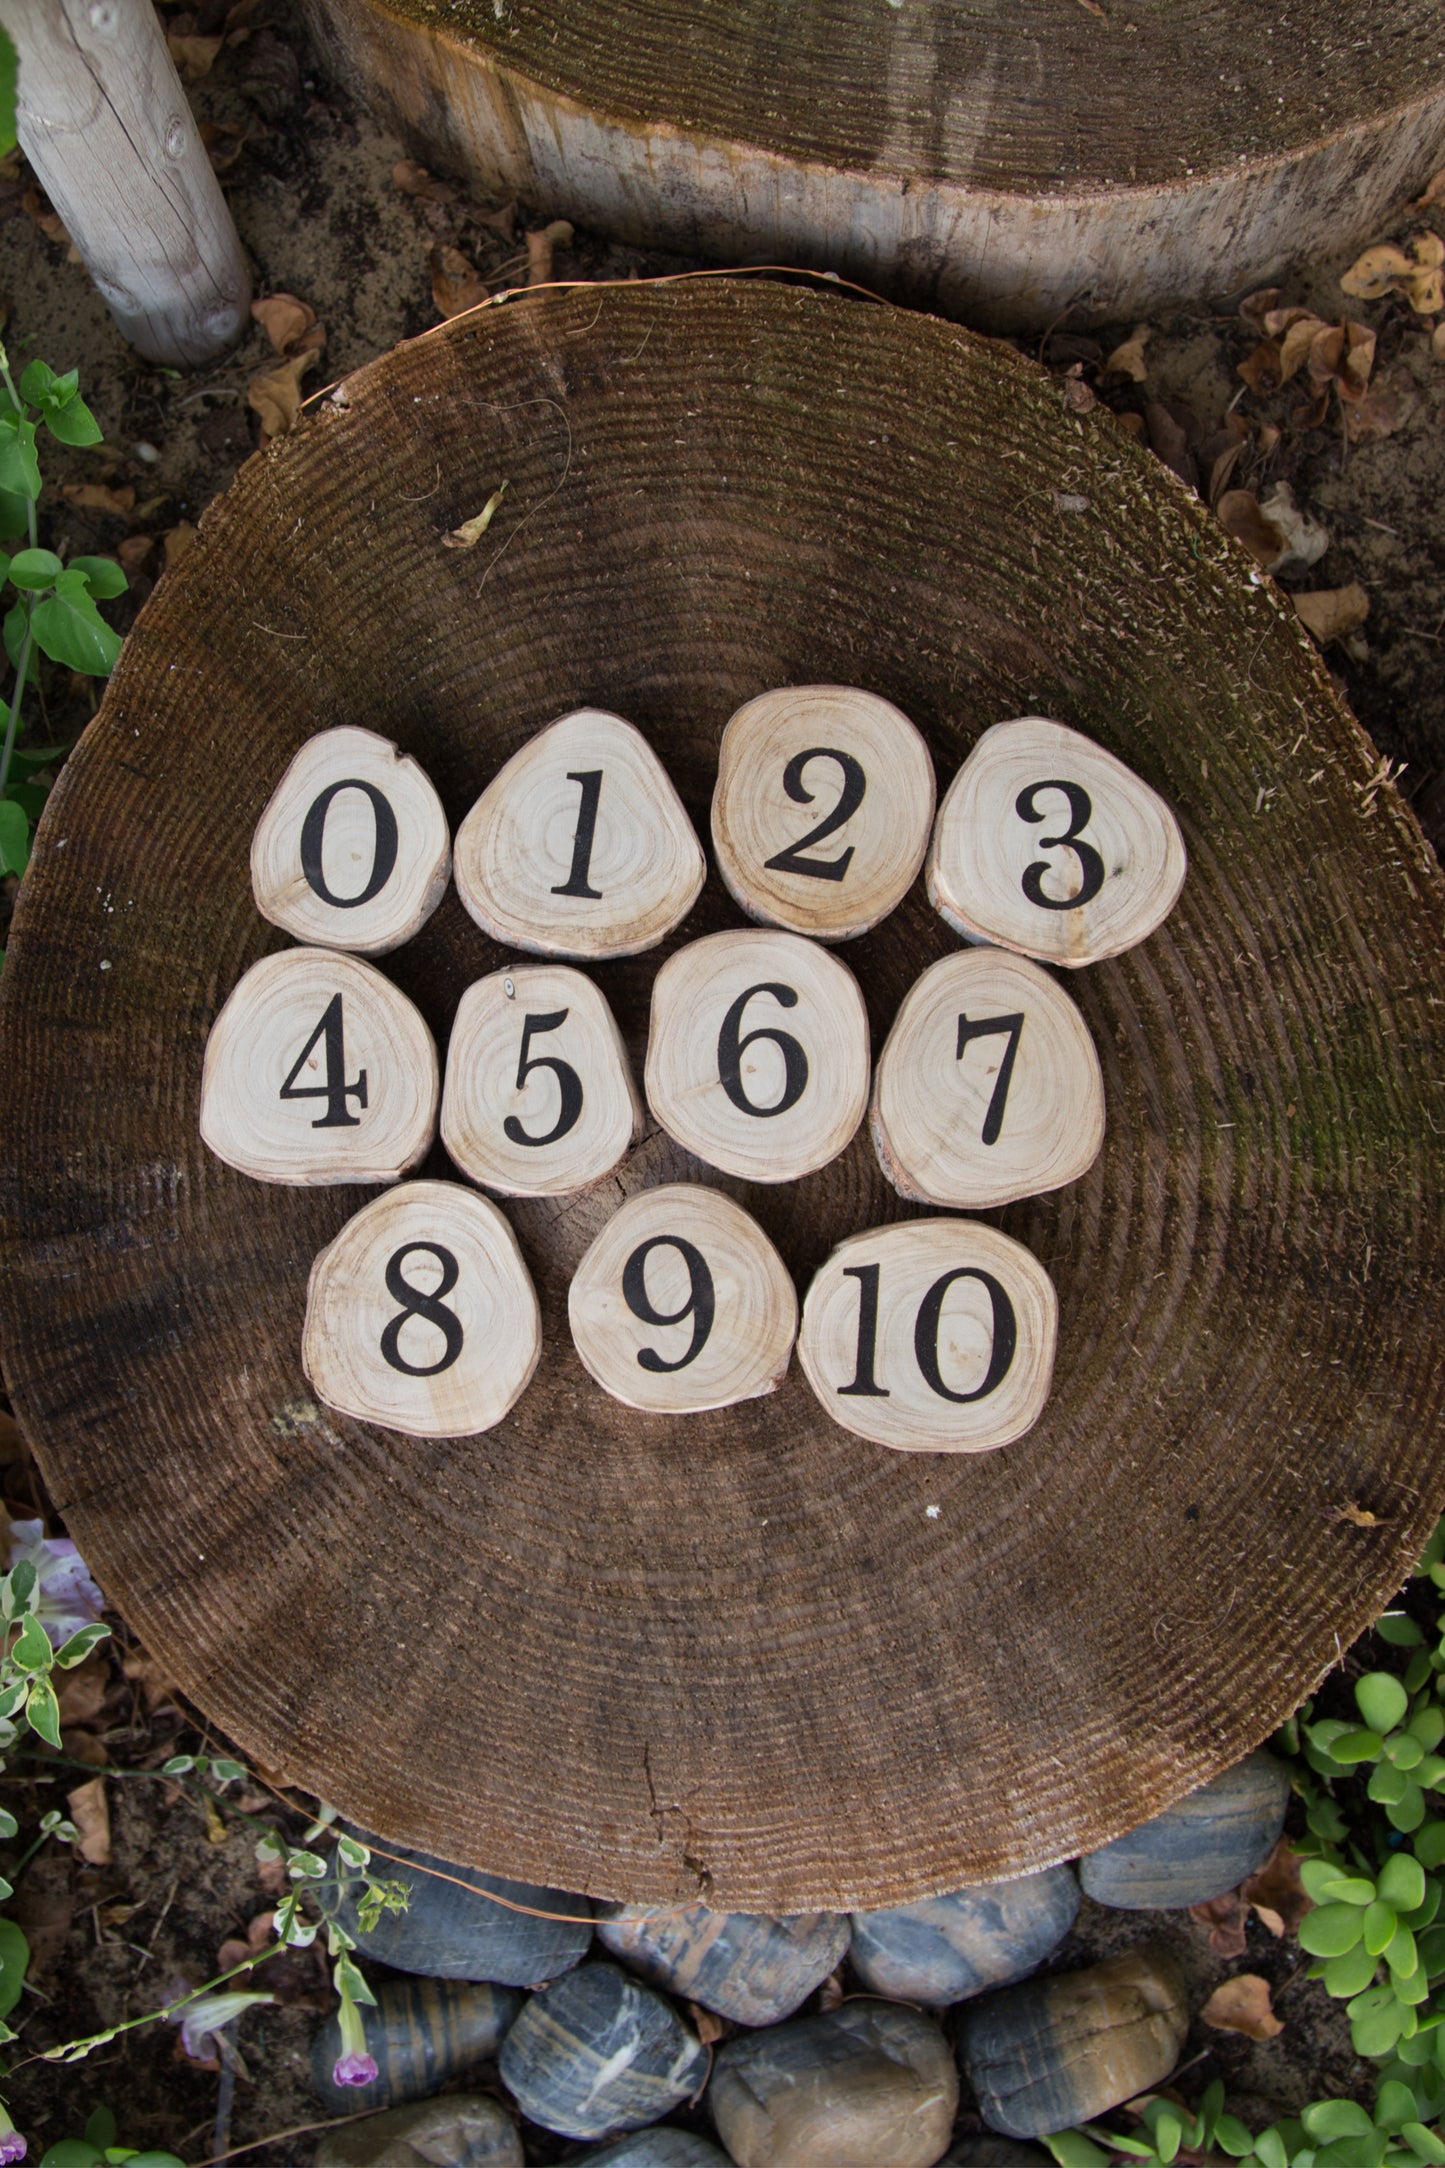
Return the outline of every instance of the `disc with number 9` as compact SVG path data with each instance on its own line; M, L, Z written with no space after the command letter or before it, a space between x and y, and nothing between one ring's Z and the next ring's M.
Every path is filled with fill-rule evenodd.
M302 1365L319 1399L337 1411L417 1437L469 1436L491 1429L511 1410L533 1376L542 1343L536 1294L511 1228L497 1208L475 1192L453 1183L421 1181L400 1186L363 1207L315 1259L309 1278Z

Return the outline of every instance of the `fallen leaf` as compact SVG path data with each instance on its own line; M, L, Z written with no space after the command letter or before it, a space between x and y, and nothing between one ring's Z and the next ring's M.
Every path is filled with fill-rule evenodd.
M123 1675L138 1686L146 1712L151 1715L161 1708L174 1705L177 1684L173 1676L160 1660L152 1657L138 1645L122 1662Z
M1260 2042L1274 2037L1283 2031L1284 2025L1273 2013L1268 1982L1259 1975L1243 1973L1223 1982L1210 1997L1201 2013L1204 2022L1216 2028L1241 2033Z
M1371 328L1353 320L1346 320L1337 325L1322 328L1311 341L1308 356L1308 371L1312 382L1322 388L1332 385L1344 403L1353 403L1364 399L1373 366L1377 336Z
M1239 317L1258 333L1262 334L1265 327L1265 318L1277 306L1280 290L1277 286L1253 292L1240 303L1238 311Z
M280 1898L289 1887L286 1867L282 1858L258 1860L257 1865L257 1879L263 1893Z
M1412 201L1409 207L1416 209L1427 208L1445 199L1445 167L1431 177L1420 197Z
M494 211L473 214L478 223L498 233L505 243L511 244L515 238L517 204L509 201Z
M199 132L213 170L218 174L227 171L236 163L247 144L253 138L241 124L209 121L201 122Z
M1264 1918L1268 1912L1281 1923L1278 1929L1266 1918L1271 1932L1294 1933L1314 1903L1304 1890L1300 1877L1300 1857L1287 1837L1281 1837L1262 1866L1240 1885L1239 1896Z
M294 427L299 414L302 396L301 379L318 358L315 349L309 349L286 361L276 368L253 377L248 384L247 404L260 417L262 430L269 441L287 433Z
M1297 613L1311 635L1323 646L1359 629L1366 622L1370 607L1368 595L1357 579L1340 588L1295 593L1292 598Z
M187 83L193 83L208 75L225 41L222 35L210 36L180 35L173 32L167 35L167 44L171 58Z
M422 164L403 160L393 166L391 176L394 187L408 196L440 205L452 205L458 200L458 191L453 185L433 176Z
M1144 348L1152 334L1152 327L1146 323L1135 326L1128 340L1116 347L1104 363L1103 375L1125 377L1137 382L1144 382L1149 372L1144 357Z
M1063 380L1063 403L1067 411L1078 414L1086 413L1095 409L1099 403L1095 394L1089 385L1082 379L1082 363L1075 363L1067 372Z
M66 260L77 265L83 261L62 219L48 205L47 201L33 184L25 190L21 199L22 208L50 242L66 250Z
M1316 338L1331 328L1327 322L1307 311L1287 311L1292 320L1286 325L1272 326L1276 336L1280 336L1280 353L1281 381L1288 382L1308 361Z
M256 1914L247 1925L245 1938L230 1937L223 1941L218 1951L215 1970L219 1973L227 1972L263 1951L273 1935L275 1916L273 1909Z
M1113 414L1113 421L1128 435L1141 442L1147 434L1143 416L1131 411Z
M726 2036L730 2028L723 2018L695 2003L689 2002L686 2006L693 2029L704 2046L710 2046Z
M1245 360L1237 365L1237 372L1253 392L1262 395L1277 389L1282 380L1282 359L1280 341L1270 338L1262 341Z
M137 534L125 538L118 546L116 555L123 569L133 578L144 570L156 547L154 536Z
M1234 1891L1187 1908L1192 1919L1209 1928L1208 1943L1210 1949L1222 1958L1233 1959L1243 1955L1247 1945L1246 1928L1248 1908Z
M1445 280L1441 273L1445 263L1445 239L1427 230L1411 237L1408 252L1389 243L1366 250L1340 279L1341 290L1355 299L1378 300L1395 291L1404 295L1418 314L1433 314L1445 306Z
M1369 391L1346 415L1345 428L1350 444L1362 444L1382 440L1392 435L1399 425L1401 416L1400 399L1396 389L1387 384Z
M1278 561L1286 549L1282 531L1267 518L1253 493L1242 489L1223 492L1215 508L1220 524L1249 551L1259 565L1268 570Z
M100 483L62 484L62 493L78 510L125 518L134 510L136 499L135 489L128 485L115 489Z
M103 1742L92 1731L81 1728L65 1728L61 1734L62 1752L71 1759L98 1769L104 1769L111 1765L110 1757Z
M100 1714L110 1686L109 1665L104 1655L97 1651L87 1656L81 1664L70 1670L56 1673L54 1678L61 1724L66 1727L89 1724Z
M1266 519L1279 529L1284 541L1284 553L1269 569L1278 574L1306 569L1320 560L1329 548L1330 537L1325 527L1297 506L1290 484L1280 481L1260 502L1260 509Z
M185 555L197 539L197 530L193 523L182 521L165 532L161 539L164 553L164 569L169 572Z
M574 229L566 220L556 220L539 230L529 230L526 235L528 262L527 285L531 287L550 282L553 277L553 250L558 247L564 248L572 244Z
M845 1988L842 1970L838 1968L824 1980L819 1990L819 2010L824 2014L840 2007L845 1999Z
M1187 432L1180 419L1160 401L1149 401L1145 409L1145 419L1150 445L1156 456L1191 488L1197 488L1197 470L1188 446Z
M1210 505L1216 505L1227 487L1246 448L1250 444L1253 433L1250 423L1237 412L1226 415L1223 427L1206 438L1200 447L1199 456L1201 470L1207 477L1207 497Z
M450 319L478 305L489 298L489 289L465 255L455 247L439 246L431 251L432 290L436 308L442 317Z
M451 549L468 549L475 545L488 528L506 493L508 482L504 480L488 499L480 512L462 525L442 537L442 546Z
M317 325L316 313L310 305L290 293L280 293L251 301L251 317L262 326L275 353L288 357L296 350L304 335Z
M112 1854L110 1819L106 1780L97 1776L66 1794L69 1815L78 1832L74 1847L76 1854L89 1865L103 1866L111 1863Z

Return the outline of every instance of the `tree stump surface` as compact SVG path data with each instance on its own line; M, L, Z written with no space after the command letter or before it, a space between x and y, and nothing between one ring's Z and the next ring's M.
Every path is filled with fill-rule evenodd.
M0 1338L8 1387L72 1535L137 1632L217 1725L370 1830L495 1872L610 1897L764 1911L876 1908L1028 1869L1101 1844L1235 1761L1288 1711L1397 1588L1442 1505L1444 879L1284 601L1202 507L1104 417L1068 417L1053 384L1008 349L839 294L738 278L537 291L448 324L366 368L242 473L147 607L43 818L0 989L9 1083L0 1117ZM827 681L876 690L918 724L944 786L988 725L1029 712L1057 715L1125 760L1177 813L1190 869L1169 919L1136 949L1066 976L1103 1064L1107 1136L1094 1166L1068 1187L982 1216L1033 1251L1060 1296L1050 1400L1027 1437L983 1455L899 1454L833 1425L795 1364L777 1393L706 1415L639 1416L588 1379L567 1332L568 1280L621 1197L677 1180L711 1183L743 1204L804 1290L838 1242L919 1216L884 1180L865 1123L838 1160L790 1185L718 1180L654 1127L606 1192L504 1204L541 1303L543 1359L511 1414L480 1438L414 1440L324 1411L301 1371L310 1266L374 1191L260 1185L206 1152L196 1126L205 1036L242 972L285 944L251 900L249 840L271 790L310 733L349 720L418 758L455 825L505 760L559 714L595 702L638 725L703 833L726 719L768 686ZM379 961L443 1043L465 987L510 963L450 891L414 940ZM919 974L959 947L918 882L896 911L847 949L878 1047ZM653 952L594 967L640 1077L655 970L689 940L744 925L715 870L690 917ZM505 508L475 552L441 545L507 479Z
M1406 197L1417 192L1445 155L1445 30L1433 0L1353 0L1349 10L1304 0L1264 22L1246 0L1209 0L1182 19L1172 0L1137 0L1099 12L1070 0L804 0L691 0L684 18L665 0L305 0L309 24L327 58L437 165L626 238L734 261L805 263L1000 329L1043 328L1065 311L1104 320L1263 286L1291 263L1360 246Z

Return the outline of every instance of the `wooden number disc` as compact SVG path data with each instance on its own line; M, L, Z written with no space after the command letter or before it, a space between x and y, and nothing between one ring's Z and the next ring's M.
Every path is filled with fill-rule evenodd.
M418 1437L468 1436L490 1429L515 1405L534 1373L542 1345L536 1293L511 1229L497 1206L457 1183L421 1181L403 1185L365 1205L316 1258L309 1276L302 1367L320 1400L340 1412Z
M467 910L492 939L548 956L614 957L633 954L655 945L686 916L703 886L707 863L687 814L661 763L639 731L615 715L584 709L545 728L506 763L466 816L456 838L455 867L458 892Z
M251 844L251 879L256 906L263 916L303 942L373 954L391 951L414 935L440 903L450 872L449 834L440 798L420 766L388 740L363 728L344 726L318 733L297 752L264 810Z
M829 941L861 935L893 909L919 874L935 810L932 760L920 734L896 706L872 694L845 687L813 686L772 690L748 702L733 715L722 736L712 814L713 839L724 881L742 908L756 919Z
M450 1037L441 1114L441 1137L456 1164L477 1182L506 1194L540 1196L577 1190L613 1171L641 1134L642 1112L624 1044L606 999L581 972L563 965L545 964L490 975L466 989Z
M870 1110L871 1132L881 1166L894 1187L908 1198L959 1208L982 1209L1058 1188L1088 1171L1103 1144L1105 1116L1102 1073L1092 1038L1075 1003L1039 965L996 949L978 948L948 956L931 966L906 994L879 1060Z
M263 958L244 975L222 1008L206 1042L199 1122L202 1139L221 1160L262 1181L301 1185L395 1181L423 1159L436 1132L439 1072L435 1043L418 1010L381 973L354 957L331 950L291 949Z
M785 1376L798 1325L794 1286L777 1250L745 1211L722 1193L693 1184L673 1184L636 1194L624 1203L587 1250L570 1284L568 1306L572 1335L583 1365L607 1392L630 1407L657 1413L695 1413L772 1393Z
M1031 1429L1047 1401L1055 1353L1058 1305L1051 1279L1027 1249L988 1225L967 1219L914 1220L860 1234L840 1244L815 1277L805 1299L799 1347L801 1365L822 1406L844 1429L901 1451L956 1453L987 1451L1009 1444Z
M1072 969L1118 954L1146 938L1163 922L1177 899L1186 871L1185 847L1177 822L1163 799L1111 753L1060 722L1029 716L995 725L983 733L940 805L928 867L928 896L948 923L970 940L984 941Z
M863 1115L869 1087L869 1028L862 994L851 972L824 949L791 933L745 930L707 936L680 949L661 967L654 982L645 1076L647 1102L660 1125L683 1147L725 1172L768 1184L794 1179L826 1165L849 1143Z

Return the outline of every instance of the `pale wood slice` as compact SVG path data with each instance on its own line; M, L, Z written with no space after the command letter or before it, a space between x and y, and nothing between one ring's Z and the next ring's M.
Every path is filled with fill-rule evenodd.
M205 1143L222 1160L261 1181L302 1186L395 1181L423 1159L435 1135L439 1086L438 1054L430 1032L415 1006L374 968L342 952L294 948L263 958L244 975L224 1005L206 1041L198 1127Z
M316 1258L308 1282L302 1368L320 1400L340 1412L418 1437L466 1437L490 1429L516 1404L535 1371L541 1348L540 1313L533 1285L508 1221L493 1203L459 1184L423 1180L401 1186L364 1206Z
M1055 1356L1058 1304L1052 1281L1028 1249L982 1222L939 1217L868 1230L840 1244L815 1276L805 1299L798 1349L801 1366L824 1409L845 1429L898 1451L951 1453L984 1452L1009 1444L1031 1429L1047 1401Z
M616 715L583 709L545 728L505 764L461 823L455 843L457 892L472 917L496 941L548 956L610 957L634 954L656 944L687 915L706 880L706 860L683 805L657 756L639 731Z
M979 740L951 784L939 809L928 865L928 896L945 920L968 939L987 942L1073 969L1121 953L1146 938L1165 920L1180 893L1187 865L1183 838L1171 809L1151 787L1103 747L1058 721L1028 716L991 726Z
M792 1180L824 1166L848 1145L864 1113L869 1087L869 1027L861 990L851 972L826 950L794 934L757 930L714 934L681 948L659 969L653 988L645 1077L646 1100L661 1126L683 1147L725 1172L768 1184Z
M935 793L932 761L919 731L892 702L846 686L806 686L773 690L746 703L730 718L721 741L711 829L721 874L737 902L754 919L831 942L865 933L899 903L921 868L933 819Z
M797 1300L791 1278L775 1247L744 1209L716 1190L684 1182L642 1192L625 1202L586 1251L569 1286L568 1310L573 1338L584 1366L607 1392L630 1407L654 1413L696 1413L772 1393L784 1379L797 1330Z
M441 1113L441 1137L456 1164L474 1180L505 1195L560 1195L585 1187L615 1169L642 1133L642 1109L624 1042L604 995L581 972L563 965L541 964L492 974L469 987L463 995L450 1036Z
M252 888L258 911L301 941L370 954L389 952L413 936L439 905L450 873L450 837L440 798L419 764L383 737L359 727L342 726L316 734L297 753L261 815L251 846Z
M1038 964L984 946L943 958L924 973L905 996L878 1062L870 1110L871 1134L883 1171L902 1196L957 1208L982 1209L1061 1187L1088 1171L1104 1142L1105 1112L1102 1071L1090 1033L1075 1003Z

